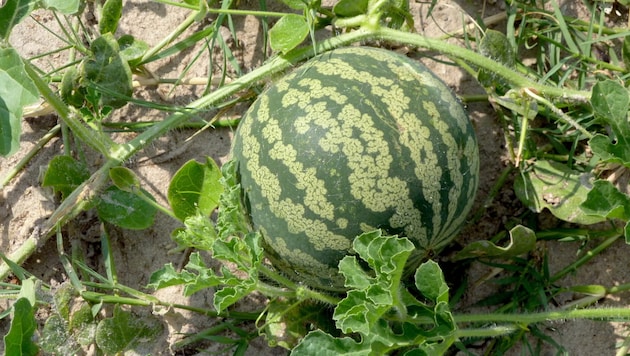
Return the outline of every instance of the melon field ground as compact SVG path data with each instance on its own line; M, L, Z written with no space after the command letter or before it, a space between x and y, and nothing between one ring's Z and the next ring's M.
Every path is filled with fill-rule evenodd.
M590 104L569 94L547 96L534 89L505 93L515 85L486 71L480 81L471 74L476 68L457 55L449 57L438 49L407 46L384 41L366 42L405 54L424 63L464 101L478 137L481 161L479 190L468 223L455 241L436 259L442 269L450 290L452 315L503 313L513 315L541 315L542 320L489 318L479 328L502 324L516 326L511 334L486 334L454 344L447 352L454 355L508 354L543 355L625 355L630 343L630 315L616 312L630 308L630 247L624 240L630 240L630 210L629 185L630 149L627 92L619 98L618 84L627 84L630 42L625 40L629 12L623 1L566 1L441 0L409 2L415 33L478 52L481 31L493 30L508 36L484 47L486 58L532 70L528 77L551 86L598 93L603 101ZM43 354L123 354L182 355L215 354L276 355L289 353L280 346L272 348L256 328L265 322L256 318L269 302L262 293L249 293L230 308L238 313L216 315L213 302L215 286L184 297L185 283L159 289L147 288L154 273L170 263L177 272L189 262L192 248L179 248L171 233L183 224L160 211L146 227L142 215L117 224L105 221L102 209L84 209L45 239L38 236L52 216L59 217L60 191L67 196L61 185L41 186L52 160L69 150L94 173L107 160L91 146L57 127L61 119L53 112L34 113L33 107L25 111L16 153L0 157L0 252L6 257L38 238L38 246L20 266L13 263L0 280L0 335L5 336L0 352L17 347L29 356L28 341L17 342L17 334L30 336L26 317L20 333L12 307L20 292L39 301L25 313L34 316L35 344L51 339L64 340L67 350L51 341ZM277 18L270 15L264 23L252 11L303 13L277 1L234 0L229 17L210 12L196 20L171 42L182 44L144 66L135 75L134 101L113 111L102 126L93 117L84 128L106 131L116 143L130 142L144 128L128 124L159 121L204 95L263 65L271 50L264 47L269 39L267 33ZM252 101L255 91L243 88L221 107L197 112L196 122L207 122L219 115L221 124L199 130L203 125L183 125L163 133L122 162L136 175L139 185L162 205L169 206L169 185L180 168L190 161L226 163L236 123ZM60 77L74 63L64 39L74 24L61 14L39 8L13 29L7 43L45 73ZM125 0L115 36L131 35L153 48L190 17L191 9L159 1ZM81 22L90 32L99 26L102 10L99 2L87 2ZM613 191L582 206L596 178L613 183ZM96 311L81 324L96 334L83 335L72 322L80 310ZM613 141L607 154L588 143L609 133ZM322 41L331 36L330 26L305 36L305 41ZM577 308L612 310L610 314L561 314ZM51 137L22 167L20 163L49 133ZM520 37L524 13L533 18L526 37ZM603 111L622 117L618 122L603 122L597 115ZM221 25L203 35L211 40L192 40L190 36L211 28L221 18ZM295 342L274 328L274 343ZM207 267L218 269L221 263L202 254ZM487 239L505 248L470 245ZM519 46L512 59L506 42ZM599 79L608 87L591 89ZM59 325L45 324L51 317L59 319ZM79 297L78 286L92 292ZM209 1L211 8L221 8L221 2ZM322 310L331 314L332 307L316 306ZM321 1L330 8L336 1ZM135 337L115 335L117 330ZM5 5L29 1L4 1ZM59 78L51 87L60 87Z

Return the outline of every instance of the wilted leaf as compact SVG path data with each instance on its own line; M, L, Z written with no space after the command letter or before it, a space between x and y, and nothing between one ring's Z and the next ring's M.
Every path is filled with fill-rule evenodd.
M518 256L534 249L536 241L536 237L534 231L524 226L518 225L510 230L510 243L505 247L500 247L489 241L480 241L474 242L468 245L455 256L454 261L470 258L483 257L493 257L508 258Z

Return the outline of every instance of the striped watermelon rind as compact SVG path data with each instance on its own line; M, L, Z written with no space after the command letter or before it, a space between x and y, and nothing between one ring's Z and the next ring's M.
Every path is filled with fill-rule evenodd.
M444 248L459 232L472 205L478 184L479 157L476 137L464 108L447 86L422 64L390 51L366 47L347 47L320 54L271 85L256 100L243 118L236 132L232 149L244 199L253 227L261 232L267 256L278 270L316 289L343 290L343 279L337 269L338 262L351 251L352 240L360 234L377 229L409 238L417 248L410 261L414 265Z

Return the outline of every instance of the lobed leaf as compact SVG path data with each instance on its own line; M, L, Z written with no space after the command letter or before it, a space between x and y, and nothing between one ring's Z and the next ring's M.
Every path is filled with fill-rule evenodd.
M311 331L292 351L291 356L308 356L312 355L325 356L352 355L354 356L371 355L371 349L369 344L359 343L349 337L336 338L320 330Z
M441 302L448 303L448 291L449 289L445 281L442 271L436 262L429 260L419 266L416 270L414 278L415 278L415 285L422 294L430 300L439 303Z
M111 355L120 353L124 351L132 349L142 342L145 343L151 341L162 332L163 327L161 323L154 318L146 316L142 317L135 316L131 312L125 311L118 305L114 307L113 317L102 320L96 328L96 343L103 352Z

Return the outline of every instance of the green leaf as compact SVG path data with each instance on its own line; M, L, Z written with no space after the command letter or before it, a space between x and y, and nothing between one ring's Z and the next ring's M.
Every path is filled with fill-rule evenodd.
M270 347L280 346L290 350L294 348L309 331L316 327L322 327L329 328L334 327L331 323L328 313L322 310L322 305L315 303L301 303L297 304L294 300L289 300L278 298L269 302L267 306L264 326L261 331L262 331Z
M610 124L616 124L620 121L626 120L630 102L629 91L616 81L608 79L596 83L593 88L591 103L596 115ZM626 125L622 125L624 130L629 130L628 125L626 121Z
M37 323L35 317L35 310L27 298L19 298L13 305L13 316L9 331L4 337L4 347L6 355L25 356L36 356L39 351L39 347L32 341L37 327Z
M455 261L469 258L488 257L495 257L506 258L515 257L533 250L535 248L536 240L536 236L534 231L524 226L518 225L510 230L510 243L505 247L499 247L489 241L480 241L474 242L468 245L457 254L454 258Z
M362 15L367 13L368 7L368 0L340 0L333 8L333 12L340 17L352 17Z
M630 36L624 36L624 38L622 48L622 59L624 63L626 69L630 69Z
M414 248L413 244L407 239L394 236L383 236L380 229L360 235L353 241L353 248L375 273L373 277L361 268L357 262L355 256L346 256L340 261L339 270L344 275L347 287L351 289L335 309L333 317L339 329L346 333L356 332L367 335L383 314L394 306L398 302L395 297L406 262Z
M133 88L132 83L132 74L128 63L120 54L119 44L111 33L106 33L94 40L91 44L90 48L92 55L85 60L83 64L83 76L87 81L101 92L99 104L103 106L110 106L114 108L119 108L126 104L132 93Z
M309 356L313 355L324 356L332 356L345 355L360 356L364 355L367 356L372 354L371 346L367 343L358 343L350 337L336 338L320 330L311 331L292 351L291 356Z
M33 11L38 1L34 0L7 0L1 8L0 6L0 37L5 41L7 41L13 28ZM0 83L2 83L1 79Z
M271 48L276 52L285 53L293 49L303 42L308 35L309 31L309 26L307 21L304 16L293 14L286 14L269 30L269 35Z
M115 186L109 186L96 200L96 207L99 219L123 228L136 230L145 229L153 225L154 218L157 211L156 207L141 198L136 194L121 190ZM154 200L150 194L141 188L140 192Z
M132 349L141 343L146 343L151 341L161 333L163 328L162 324L154 318L146 316L142 317L135 316L131 312L125 311L118 305L114 307L113 317L102 320L98 325L96 331L96 342L99 347L105 354L112 355L128 350Z
M175 174L172 179L168 189L168 199L174 213L179 219L183 221L188 217L196 215L198 210L202 215L209 216L214 209L219 205L219 200L223 190L220 180L222 176L219 168L213 160L208 157L205 164L200 163L194 160L191 160L184 164Z
M212 223L208 217L200 214L198 214L193 216L187 217L184 221L185 228L175 230L173 233L173 239L177 242L179 246L190 247L201 250L211 250L214 243L217 237L216 231Z
M147 287L155 289L160 289L172 286L184 284L192 282L196 279L196 275L187 271L185 269L180 272L176 271L172 263L169 263L160 269L152 273L150 277L150 281Z
M49 9L55 10L64 14L68 15L77 13L79 9L81 2L78 0L41 0L40 2L42 7Z
M594 224L604 220L585 213L579 206L586 200L591 187L592 173L588 172L580 172L572 170L565 165L557 162L542 160L535 162L531 168L516 178L514 187L517 197L526 205L535 212L540 212L546 208L556 217L565 221L582 224Z
M132 192L136 189L140 189L140 181L134 172L129 169L125 167L114 167L109 170L109 176L115 186L121 190L129 192Z
M99 21L99 30L101 34L111 33L115 33L117 29L119 21L122 15L122 0L106 0L104 4L103 4L101 17Z
M415 285L422 294L429 299L437 303L441 302L448 303L449 298L448 293L449 288L446 283L442 272L439 266L436 262L429 260L418 267L415 274Z
M589 193L587 199L581 206L586 213L602 218L615 219L620 219L626 222L624 233L626 239L626 243L630 244L630 197L620 191L610 182L606 180L597 180L594 184L593 188Z
M55 156L50 162L44 176L42 184L43 187L52 187L54 193L56 194L60 193L63 200L69 195L81 184L90 177L90 172L84 164L76 160L70 156L61 155L59 156Z
M144 55L148 50L149 46L146 42L136 39L131 35L126 34L126 35L121 36L118 40L120 52L119 52L121 57L128 62L131 67L134 67L138 65Z
M295 10L304 10L308 8L309 6L308 2L304 0L281 0L281 2L285 4L291 8Z
M630 123L628 120L628 111L630 107L630 92L616 81L610 80L605 80L597 83L593 86L591 103L597 117L609 125L612 132L611 138L601 134L596 135L589 140L589 143L593 152L601 157L603 161L619 163L624 165L630 168Z
M34 84L24 69L24 64L18 53L13 48L4 49L0 48L0 155L7 156L13 154L18 150L19 146L21 130L21 122L23 107L37 101L39 97L38 91ZM0 8L0 26L4 18L2 12L11 2Z

